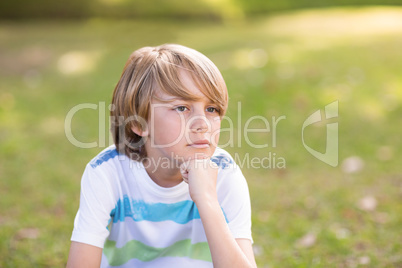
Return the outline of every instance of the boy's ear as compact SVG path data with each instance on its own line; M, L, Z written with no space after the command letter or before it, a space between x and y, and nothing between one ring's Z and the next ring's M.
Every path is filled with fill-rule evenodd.
M131 128L132 131L139 136L144 137L149 135L149 133L148 129L146 130L141 130L138 126L134 125Z

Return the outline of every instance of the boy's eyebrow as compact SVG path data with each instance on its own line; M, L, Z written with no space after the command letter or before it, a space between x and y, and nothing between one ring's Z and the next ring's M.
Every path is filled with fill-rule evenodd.
M159 101L169 103L167 102L172 102L176 101L185 100L184 98L178 97L160 98L162 97L155 96L154 99L158 100Z
M166 98L165 97L163 98L156 96L154 96L155 99L159 101L169 103L167 102L182 101L193 101L200 100L202 99L201 95L200 97L189 98L185 98L178 96L170 96Z

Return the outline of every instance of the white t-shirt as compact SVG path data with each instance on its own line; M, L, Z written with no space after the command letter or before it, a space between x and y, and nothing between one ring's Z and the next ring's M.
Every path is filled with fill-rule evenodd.
M150 178L142 163L130 159L126 156L118 153L114 145L104 150L87 165L82 178L81 189L80 206L74 222L74 228L71 240L103 248L101 267L212 267L212 261L206 237L196 205L190 198L188 184L183 182L173 187L165 188L158 185ZM252 240L251 233L251 216L250 201L247 183L240 169L235 163L230 155L222 149L217 148L211 160L219 165L217 184L218 199L230 230L234 238L244 238Z

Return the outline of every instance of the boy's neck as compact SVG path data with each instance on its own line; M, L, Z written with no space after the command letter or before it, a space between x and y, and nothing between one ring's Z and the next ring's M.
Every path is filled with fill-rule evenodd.
M145 169L147 172L150 178L158 185L162 187L168 188L169 187L173 187L177 185L183 181L181 173L179 168L169 168L155 167L152 162L154 161L149 161L149 160L144 162Z

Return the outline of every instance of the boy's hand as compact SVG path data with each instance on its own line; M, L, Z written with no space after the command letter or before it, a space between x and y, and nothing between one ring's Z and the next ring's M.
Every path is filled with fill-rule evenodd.
M213 162L208 158L203 159L193 159L188 161L184 163L180 166L180 170L184 181L188 183L189 185L190 196L195 203L200 202L207 200L216 200L217 198L216 188L217 176L219 167Z

